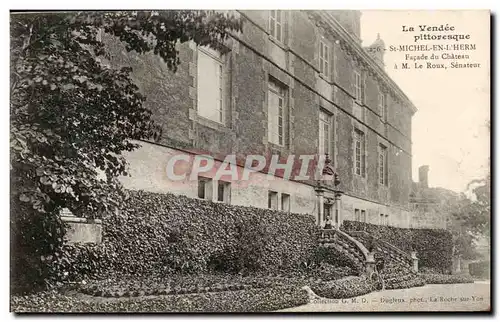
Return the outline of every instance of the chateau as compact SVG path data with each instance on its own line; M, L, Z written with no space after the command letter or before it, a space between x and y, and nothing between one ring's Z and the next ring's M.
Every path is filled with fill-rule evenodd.
M400 227L411 227L411 209L409 197L412 184L411 122L416 108L384 69L384 44L380 36L370 47L362 48L360 36L360 11L246 11L234 12L244 20L243 32L233 34L225 43L226 50L220 52L188 42L179 45L180 64L176 72L171 72L159 57L127 52L119 41L106 34L101 35L113 53L105 62L114 67L133 66L133 79L147 98L146 104L153 110L156 121L163 126L163 135L158 142L140 142L141 148L126 155L130 165L129 176L120 178L126 188L184 195L237 205L271 208L314 216L321 226L329 215L338 226L343 220L355 220ZM326 155L340 182L336 185L333 180L288 180L278 176L269 180L268 174L256 172L247 180L226 180L214 177L212 170L191 181L188 175L184 180L174 182L166 175L166 166L171 158L180 154L213 156L217 165L228 155L235 155L239 159L248 155L279 156L281 161L292 155Z

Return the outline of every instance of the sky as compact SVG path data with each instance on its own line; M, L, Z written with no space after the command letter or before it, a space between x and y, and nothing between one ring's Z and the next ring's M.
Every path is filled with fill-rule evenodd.
M460 34L470 34L470 39L458 43L476 44L476 50L465 52L454 51L453 54L468 54L470 59L462 62L480 63L482 67L474 69L401 69L400 63L405 61L405 54L419 54L423 52L397 52L385 51L385 68L389 75L402 89L418 109L412 120L412 164L413 180L418 182L418 166L429 165L429 186L445 188L459 192L466 190L467 183L474 179L484 178L489 168L490 144L490 133L487 125L490 118L490 76L489 11L381 11L369 10L361 13L361 36L364 46L370 45L377 37L377 32L385 43L384 47L415 44L413 36L421 34L418 29L419 25L443 25L454 26L455 30L447 33ZM455 40L421 42L417 44L456 43ZM415 27L415 32L402 32L402 25ZM399 64L398 69L394 69L394 64ZM436 52L440 57L443 52ZM423 53L430 56L432 52ZM448 62L441 59L441 63Z

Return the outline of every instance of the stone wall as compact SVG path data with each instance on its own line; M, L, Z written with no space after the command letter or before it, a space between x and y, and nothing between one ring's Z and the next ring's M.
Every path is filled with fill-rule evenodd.
M232 153L240 155L277 153L285 157L290 154L316 154L318 150L318 121L320 108L333 114L334 124L333 159L342 181L340 188L351 196L381 207L407 208L411 181L411 110L407 107L372 74L365 72L365 99L360 114L354 110L353 68L361 68L353 56L329 31L322 29L307 11L286 11L285 40L281 44L268 34L268 11L244 11L240 13L245 22L243 33L232 37L227 43L229 51L225 56L224 82L225 94L225 122L221 124L198 117L196 110L196 97L197 49L193 43L185 43L178 46L181 63L176 73L170 72L159 57L126 52L124 46L110 36L103 36L113 54L106 61L112 67L133 66L133 78L147 98L146 103L154 112L154 117L163 127L163 136L159 143L200 153L206 153L222 156ZM270 76L284 84L288 91L288 116L286 120L286 146L280 147L269 144L267 136L267 96L268 80ZM363 130L366 138L366 177L362 178L354 173L354 147L353 134L355 128ZM325 79L319 75L318 43L322 35L329 41L333 48L331 79ZM383 185L378 184L377 150L380 143L388 147L388 184ZM387 122L381 121L377 95L383 88L387 93ZM150 186L149 177L138 176L136 186ZM160 165L150 165L155 168Z
M61 217L63 221L67 223L69 227L67 230L65 237L68 243L102 243L102 224L101 220L97 219L93 220L71 216L66 215Z
M419 228L442 229L446 229L448 222L448 214L441 212L437 209L432 209L423 211L417 210L413 210L411 213L411 228Z
M129 163L129 175L121 177L120 180L126 189L137 190L142 190L159 193L171 193L183 195L194 198L198 198L198 180L190 180L192 161L187 162L181 161L174 171L175 176L186 174L185 179L178 181L171 180L167 173L166 169L169 161L172 157L180 154L194 156L187 151L179 150L155 144L144 142L135 142L141 145L139 149L125 154ZM308 214L317 218L318 214L318 198L313 184L286 180L276 177L270 177L266 174L259 172L251 173L248 181L241 180L243 167L237 167L239 180L231 181L230 203L234 205L268 208L268 191L278 192L278 204L281 204L282 195L287 193L290 197L290 212ZM341 218L345 220L354 220L354 209L364 209L367 214L367 222L380 225L380 214L388 215L388 225L409 228L409 213L404 209L361 199L351 195L342 195L341 200ZM212 178L222 162L216 161L212 171L201 173L205 177ZM325 197L334 199L334 192L326 190ZM221 180L229 181L224 175Z

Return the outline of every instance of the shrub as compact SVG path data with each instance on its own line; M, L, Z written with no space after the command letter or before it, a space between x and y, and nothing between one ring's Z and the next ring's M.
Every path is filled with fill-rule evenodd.
M249 207L240 207L169 194L162 194L139 191L130 191L128 199L121 213L109 214L104 217L103 236L110 271L138 275L163 274L175 271L185 273L194 272L199 273L211 270L228 271L272 271L293 269L312 253L316 243L316 228L313 216L287 213L272 210Z
M355 221L344 221L341 229L348 231L365 231L377 238L385 241L407 252L416 251L419 259L419 267L433 269L442 273L447 273L451 271L453 246L452 241L452 234L448 231L440 229L425 229L403 228L377 225Z
M424 274L442 274L439 272L440 271L433 268L425 267L419 267L419 273Z
M347 257L346 253L340 251L333 247L329 247L319 246L315 248L311 261L316 265L314 266L328 265L336 267L341 267L350 273L347 275L355 275L357 270L352 261ZM315 270L318 270L317 266Z
M472 276L482 278L490 278L490 268L491 264L490 261L483 261L479 262L471 263L469 265L469 271Z
M10 225L11 247L11 290L15 293L21 293L43 289L51 283L52 279L50 265L42 259L58 250L63 245L66 226L57 214L57 208L45 213L40 213L32 208L20 203L11 195L11 212Z
M253 272L257 271L270 272L284 271L289 272L299 271L301 265L313 252L316 242L317 228L312 217L308 215L294 214L250 207L239 207L168 194L161 194L138 191L128 191L129 196L121 212L103 215L103 243L99 245L89 244L60 245L50 251L42 249L26 252L16 249L18 256L13 265L14 271L21 271L20 267L34 267L35 275L32 280L43 280L53 284L66 281L79 281L85 279L108 278L118 275L146 276L171 274L176 272L197 274L209 271L238 272L242 271ZM27 233L34 231L22 227L28 239ZM29 280L22 283L29 286L33 284ZM22 261L24 253L31 262L26 260Z
M319 296L331 299L339 299L355 297L369 293L373 291L371 284L367 281L367 277L364 275L360 276L352 276L345 278L333 281L322 282L318 282L314 283L310 286L314 293Z
M139 278L132 276L122 276L114 279L94 281L78 286L80 292L90 295L104 297L123 297L121 296L135 297L143 295L156 295L161 294L165 295L214 292L219 292L233 290L274 287L283 286L306 286L306 280L294 278L273 276L252 276L230 275L222 274L218 275L208 274L199 274L195 275L170 275L167 277L161 277L153 278L147 277Z
M393 281L388 282L388 280L385 284L385 288L388 289L404 289L422 286L426 284L425 280L418 276L414 276L413 274L411 275L407 275L395 277Z
M427 284L445 284L468 283L472 283L474 282L473 278L469 275L459 275L437 274L420 274L421 278L424 279Z
M264 209L239 207L242 212L239 216L238 221L237 228L239 232L237 238L237 248L238 268L253 271L269 271L284 270L296 268L313 252L316 246L316 236L317 228L314 222L314 218L308 215L292 214Z
M39 293L28 296L11 296L11 311L19 313L24 312L149 312L267 312L302 305L308 302L307 292L295 286L283 286L270 288L230 291L213 293L193 294L184 294L164 296L131 298L103 300L97 300L65 296L56 292Z
M74 244L65 244L52 255L43 258L43 260L50 268L50 279L53 283L70 281L73 282L77 282L83 280L96 278L101 275L102 267L106 267L106 256L104 256L104 245L91 243L78 243Z
M314 269L311 272L314 277L322 280L323 281L327 281L340 279L348 276L355 275L354 271L351 267L334 265L327 263L323 262Z

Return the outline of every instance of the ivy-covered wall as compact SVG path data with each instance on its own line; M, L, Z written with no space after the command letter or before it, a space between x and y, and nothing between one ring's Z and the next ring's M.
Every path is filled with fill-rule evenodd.
M354 231L365 231L377 238L385 241L407 252L416 251L419 259L419 268L429 268L442 273L450 273L452 268L452 256L453 252L452 235L449 231L438 229L418 229L400 228L388 226L376 225L355 221L344 221L341 228L347 232Z

